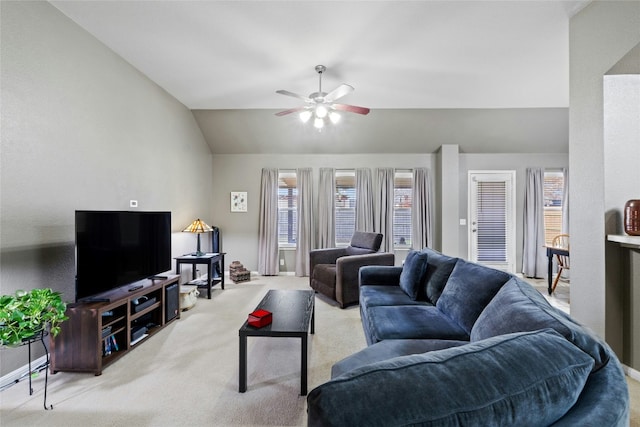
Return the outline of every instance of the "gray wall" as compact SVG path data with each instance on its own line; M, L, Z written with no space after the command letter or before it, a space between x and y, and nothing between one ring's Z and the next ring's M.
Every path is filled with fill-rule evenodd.
M605 217L607 209L605 205L605 193L623 181L605 183L605 160L603 96L603 75L640 42L640 2L616 2L594 1L570 20L570 113L569 118L570 132L569 153L570 189L571 275L571 311L573 317L607 339L614 338L614 332L607 325L610 316L618 317L615 306L610 308L608 314L607 285L605 278ZM636 142L626 147L627 152L632 156L640 150L640 144ZM625 179L633 180L636 167L622 173Z
M410 168L421 167L434 168L435 156L431 154L395 154L324 155L294 155L249 154L245 155L216 155L213 160L214 186L213 220L215 225L220 227L222 240L222 249L226 252L228 261L238 260L247 268L253 271L257 271L258 241L258 226L261 172L262 168L294 169L301 167L312 167L314 176L314 188L316 193L319 179L319 169L323 167L333 167L337 169L348 169L367 167L374 169L378 167ZM248 213L230 213L230 191L248 191ZM285 259L285 265L281 267L281 271L295 271L294 251L281 251L281 259Z
M172 210L173 250L175 255L195 249L195 237L179 231L198 216L207 221L211 218L211 153L190 111L160 88L46 2L1 2L1 26L2 148L1 152L0 225L1 248L0 293L9 295L18 289L50 287L63 293L66 300L74 299L74 210L82 209L128 210L131 198L139 201L139 210ZM26 349L1 349L3 375L27 363Z
M448 254L467 258L467 228L458 224L460 218L467 218L467 171L471 169L505 169L516 170L517 212L517 268L521 270L522 244L522 226L525 168L535 166L556 169L567 166L568 154L461 154L445 156L443 163L439 154L416 154L406 154L314 155L216 155L213 160L214 182L213 225L220 226L223 247L229 261L238 260L247 268L253 271L257 270L258 224L261 169L267 167L286 169L301 167L311 167L314 171L314 185L317 190L319 167L345 168L370 167L391 167L400 168L427 167L431 169L436 200L441 199L442 194L455 194L460 198L454 203L456 211L441 209L443 202L436 202L435 234L435 249L441 249L439 242L449 242ZM248 213L230 213L230 191L248 191ZM281 256L286 262L281 271L294 271L294 251L282 251ZM450 171L455 168L455 179L442 180L440 170ZM447 215L452 226L445 230L440 226L442 215ZM406 254L404 251L396 253L396 264L400 264Z
M640 149L636 148L640 145L640 49L636 49L637 62L634 75L604 75L604 154L605 176L605 234L623 234L623 207L628 199L640 199ZM623 248L619 244L608 242L605 247L606 263L606 332L608 341L622 356L622 361L637 370L640 369L640 298L640 276L634 278L633 272L640 272L640 250Z

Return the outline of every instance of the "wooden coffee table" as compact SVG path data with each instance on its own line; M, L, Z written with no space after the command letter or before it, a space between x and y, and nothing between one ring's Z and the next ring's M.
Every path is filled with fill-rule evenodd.
M259 328L251 326L246 321L239 330L239 392L244 393L247 388L247 337L251 336L270 337L292 337L301 339L301 395L307 395L308 334L314 334L315 307L314 302L314 290L269 290L256 309L263 309L271 312L273 317L272 324Z

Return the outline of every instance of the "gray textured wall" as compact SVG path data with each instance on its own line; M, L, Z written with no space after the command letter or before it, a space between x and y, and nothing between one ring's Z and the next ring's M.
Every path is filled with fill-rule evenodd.
M129 210L129 199L139 200L139 210L172 210L174 255L195 249L193 236L178 232L197 216L209 221L211 213L211 153L190 111L46 2L1 2L1 24L2 150L1 154L0 225L1 248L0 293L9 294L18 289L49 287L62 292L66 300L74 300L74 210L79 209ZM26 349L1 349L3 375L27 363Z

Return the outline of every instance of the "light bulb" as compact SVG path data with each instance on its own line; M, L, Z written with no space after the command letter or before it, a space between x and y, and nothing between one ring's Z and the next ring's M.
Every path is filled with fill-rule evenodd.
M308 110L304 110L306 111L302 111L299 115L300 118L303 123L307 123L311 117L312 116L312 112Z
M326 117L328 113L328 109L325 106L321 104L316 107L315 113L316 117L322 119Z
M314 127L318 129L322 129L324 126L324 120L316 117L314 121Z
M329 113L329 118L333 124L337 124L340 121L341 117L339 113L333 111Z

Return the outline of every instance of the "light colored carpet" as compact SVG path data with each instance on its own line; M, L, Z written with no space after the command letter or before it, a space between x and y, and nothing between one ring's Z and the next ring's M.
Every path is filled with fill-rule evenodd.
M34 396L28 395L28 381L24 381L0 393L0 423L3 427L44 425L51 426L234 426L306 426L306 398L300 395L300 340L285 338L248 338L248 389L246 393L238 393L238 329L268 289L308 289L308 279L289 276L266 277L256 276L251 281L237 284L227 280L225 291L215 288L211 301L201 296L193 309L182 313L182 317L104 370L101 376L63 372L49 376L48 402L54 405L54 410L46 411L42 408L44 373L34 381ZM309 339L309 391L329 379L331 366L337 361L366 346L357 306L342 310L320 295L316 297L316 333ZM629 379L632 402L632 426L640 426L640 383Z
M104 370L102 376L62 372L49 376L48 400L55 408L49 411L43 409L44 372L34 382L34 396L28 395L28 381L24 381L0 393L0 423L3 427L40 425L55 426L202 426L206 425L281 426L306 426L306 397L300 396L300 340L293 338L248 338L248 389L246 393L238 393L238 329L269 289L308 289L308 279L289 276L266 277L256 276L251 281L237 284L227 280L224 291L216 287L210 301L200 296L195 306L174 322ZM342 310L319 295L316 299L315 334L309 338L309 363L308 390L330 379L330 369L334 363L366 346L357 306Z

